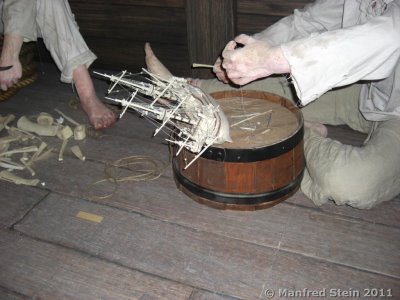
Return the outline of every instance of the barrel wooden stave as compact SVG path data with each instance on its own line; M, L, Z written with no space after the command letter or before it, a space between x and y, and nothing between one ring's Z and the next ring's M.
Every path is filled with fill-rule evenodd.
M219 160L200 157L188 168L184 168L196 155L185 149L173 160L175 179L178 188L194 200L202 204L219 209L246 210L254 210L267 208L275 205L288 198L298 190L305 165L302 135L301 140L292 148L275 157L261 160L246 162L224 161L224 156ZM294 114L298 120L299 124L297 132L303 130L303 120L300 110L287 100L277 95L255 91L225 91L211 94L216 100L225 98L241 96L249 98L262 99L280 104ZM242 204L248 195L250 204ZM221 145L215 145L216 149L223 153L224 149L217 148ZM264 150L268 152L269 147L266 146ZM237 196L239 203L234 203ZM222 200L218 198L222 194ZM227 202L223 201L226 196ZM274 192L277 196L274 199ZM265 201L262 200L265 195Z

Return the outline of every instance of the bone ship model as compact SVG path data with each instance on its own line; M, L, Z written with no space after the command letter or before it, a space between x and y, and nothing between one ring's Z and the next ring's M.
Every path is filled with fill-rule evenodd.
M95 73L111 80L111 86L108 91L109 96L114 93L120 96L124 92L122 99L110 97L105 98L121 105L123 109L120 117L122 117L128 108L134 110L157 125L154 135L162 131L172 131L173 133L167 141L179 146L176 156L185 148L198 155L186 165L185 170L211 145L232 141L229 134L229 126L226 116L212 97L196 87L191 85L183 78L172 76L155 57L148 45L146 45L146 63L154 73L144 68L140 74L134 74L124 71L118 75L111 75L95 72ZM152 63L148 62L150 52ZM157 66L154 69L154 59ZM163 68L161 73L159 68Z

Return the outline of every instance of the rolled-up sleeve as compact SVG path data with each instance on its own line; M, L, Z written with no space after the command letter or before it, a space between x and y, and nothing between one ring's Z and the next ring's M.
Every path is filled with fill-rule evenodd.
M344 0L333 1L331 0L318 0L313 3L308 4L302 9L295 9L293 14L280 20L263 31L254 35L255 38L268 41L272 46L276 46L285 43L289 41L306 37L312 33L338 29L342 25L343 8Z
M380 16L374 17L365 23L338 30L316 33L306 37L282 44L281 49L291 68L291 76L297 93L304 106L314 100L332 88L347 85L362 80L377 80L386 78L392 73L400 57L400 0L389 3L384 13Z

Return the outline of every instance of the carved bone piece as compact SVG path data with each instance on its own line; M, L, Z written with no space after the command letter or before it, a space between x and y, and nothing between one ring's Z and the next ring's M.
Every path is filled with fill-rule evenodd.
M29 120L26 116L23 116L18 120L17 125L18 128L27 132L32 132L38 134L36 135L45 136L55 136L59 130L59 126L55 125L46 125L48 126L38 124Z
M57 109L53 109L58 113L65 119L74 125L75 125L74 132L73 130L74 139L77 140L81 140L85 139L86 135L86 126L82 124L80 124L65 114L61 111Z
M81 160L84 161L85 161L85 156L83 156L83 155L80 148L78 147L80 146L75 145L70 148L72 153Z
M45 126L49 126L53 125L54 121L54 119L50 114L45 112L41 112L38 116L37 119L37 123L40 125Z
M15 162L8 158L4 157L0 157L0 167L2 167L6 169L13 170L23 170L24 168L25 167Z
M16 184L20 184L32 186L36 186L40 181L37 179L26 179L18 176L8 171L1 171L0 174L0 179L2 179L6 181L12 182Z
M61 161L63 160L63 154L64 152L69 139L73 136L73 133L70 127L69 126L65 126L62 130L60 130L57 134L58 137L63 140L61 148L59 154L58 160Z
M15 116L12 114L11 114L4 116L0 116L0 130L1 132L4 128L8 129L8 124L15 119Z

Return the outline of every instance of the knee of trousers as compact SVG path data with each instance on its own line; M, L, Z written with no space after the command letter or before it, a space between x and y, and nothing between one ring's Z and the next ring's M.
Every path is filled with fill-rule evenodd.
M339 205L348 205L356 208L365 209L371 208L377 204L392 198L393 194L389 189L385 176L375 170L373 166L364 161L364 162L351 163L346 163L346 165L336 166L331 166L330 170L323 177L318 180L321 190L327 194L329 198Z

